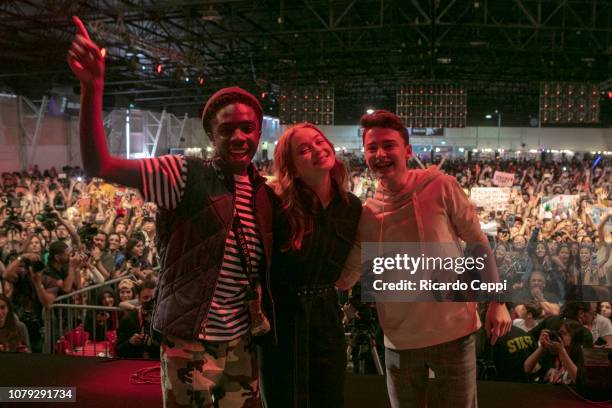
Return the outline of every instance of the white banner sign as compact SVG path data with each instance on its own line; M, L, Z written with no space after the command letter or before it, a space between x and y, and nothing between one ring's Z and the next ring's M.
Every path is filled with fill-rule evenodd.
M551 216L553 217L558 216L565 218L570 217L576 209L577 204L579 200L579 195L556 195L542 198L540 206L540 215L547 218Z
M511 188L505 187L501 188L495 187L479 187L477 188L472 188L470 197L472 202L478 207L498 209L501 210L505 210L509 201Z

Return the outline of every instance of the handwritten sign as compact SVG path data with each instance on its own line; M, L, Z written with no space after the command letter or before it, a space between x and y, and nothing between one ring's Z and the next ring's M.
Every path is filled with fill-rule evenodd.
M512 187L514 183L514 181L515 175L512 173L508 173L499 171L495 171L493 178L493 182L496 186L501 187Z
M553 216L559 215L560 216L564 215L567 219L576 209L579 199L579 195L556 195L552 196L543 197L541 201L540 208L540 214L542 217L546 216L546 213L552 213Z
M506 209L509 202L511 188L505 187L479 187L471 189L470 198L475 205L479 207L503 210Z

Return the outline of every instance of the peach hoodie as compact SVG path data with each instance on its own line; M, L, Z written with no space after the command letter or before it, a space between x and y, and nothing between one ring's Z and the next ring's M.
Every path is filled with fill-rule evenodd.
M359 230L360 242L426 242L457 243L461 240L472 243L489 243L482 231L474 207L455 179L440 172L435 165L425 170L410 170L406 186L399 192L386 191L380 184L374 198L366 201L360 221ZM461 302L390 302L386 303L378 302L377 308L381 325L385 334L385 346L392 349L411 349L427 347L451 341L476 331L480 326L475 303ZM358 241L351 252L336 287L343 290L351 287L359 280L361 268L361 246ZM457 245L457 256L462 256Z

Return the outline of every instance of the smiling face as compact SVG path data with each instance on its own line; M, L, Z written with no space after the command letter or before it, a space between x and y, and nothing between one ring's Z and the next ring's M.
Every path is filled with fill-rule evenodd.
M232 171L237 174L245 174L258 147L260 138L260 124L257 116L252 108L245 104L237 102L226 106L222 108L216 113L211 122L212 127L213 139L217 154L229 165Z
M123 301L127 301L132 299L133 297L133 292L131 288L123 287L124 288L120 288L120 300Z
M315 129L307 127L303 127L295 131L291 140L291 155L294 169L298 176L305 180L310 180L322 178L332 169L335 163L335 155L333 147L325 137Z
M408 171L406 163L412 154L412 147L404 139L398 131L390 128L373 127L365 131L364 137L365 159L367 164L370 169L384 186L392 190L397 190L403 186Z
M119 235L115 234L110 234L108 238L109 249L113 251L118 249L120 245L120 239Z
M536 253L537 257L541 258L545 256L546 254L546 248L544 244L543 243L539 243L536 248Z

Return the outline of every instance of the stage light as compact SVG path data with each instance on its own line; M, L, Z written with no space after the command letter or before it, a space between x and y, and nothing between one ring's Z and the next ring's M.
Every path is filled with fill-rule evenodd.
M157 74L161 74L163 71L163 65L161 63L157 63L155 67L155 71Z
M190 82L190 78L189 77L185 77L185 82L189 83Z
M607 97L608 99L612 99L612 91L608 91L607 93Z
M399 116L411 127L465 127L465 116L467 101L467 93L463 86L459 84L434 81L417 81L413 82L400 82L396 94L396 110Z
M201 77L198 78L198 82L200 86L203 86L205 82L204 77L199 76Z
M374 113L374 109L370 108L366 110L366 113L370 115Z
M559 122L572 123L599 122L599 95L596 84L581 82L550 82L548 83L542 83L540 87L540 115L543 123ZM551 96L551 90L554 91Z
M279 104L280 113L279 117L282 124L294 124L300 122L308 122L325 125L333 125L334 121L334 89L330 87L317 86L307 87L295 86L297 87L288 87L281 90L281 96L278 100ZM273 98L270 93L268 97Z
M492 117L492 115L490 114L488 114L486 115L485 116L486 119L491 119Z
M106 56L107 52L108 51L104 48L101 48L100 51L101 56L104 58Z

